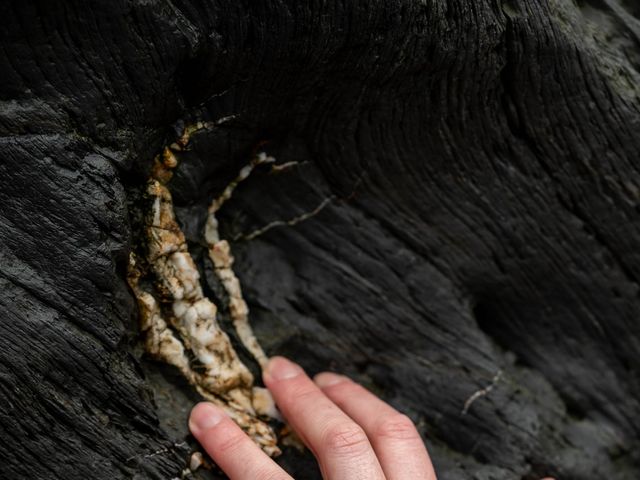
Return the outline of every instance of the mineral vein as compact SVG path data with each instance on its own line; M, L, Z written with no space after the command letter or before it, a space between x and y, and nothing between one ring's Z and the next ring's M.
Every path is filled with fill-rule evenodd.
M128 280L139 305L141 331L145 334L145 348L150 355L176 367L204 398L223 408L268 455L279 455L276 435L263 418L277 415L272 399L265 389L254 386L254 376L240 360L227 335L217 323L217 307L211 300L204 296L197 268L188 250L185 238L176 220L171 195L166 185L178 163L174 152L185 148L192 133L208 125L200 123L186 128L179 140L157 157L146 193L150 201L150 209L145 213L144 228L145 254L143 259L131 255ZM209 248L209 254L217 275L229 295L230 314L239 337L262 367L268 359L254 336L248 320L248 308L243 298L239 282L232 269L233 260L228 242L219 238L215 213L231 195L236 185L247 177L257 165L274 160L261 153L241 170L238 176L210 206L205 235ZM154 280L154 288L143 288L141 280L145 273L150 273Z

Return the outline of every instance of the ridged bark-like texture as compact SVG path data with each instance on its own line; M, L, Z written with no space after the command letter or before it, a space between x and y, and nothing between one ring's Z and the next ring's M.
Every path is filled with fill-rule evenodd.
M0 440L0 478L161 479L180 477L193 442L186 438L186 414L197 397L175 372L146 358L139 349L135 306L125 280L128 252L139 239L140 192L153 158L182 122L235 116L217 128L196 134L170 185L179 218L213 296L224 311L225 298L205 258L201 238L206 206L257 149L296 166L275 175L260 170L240 186L220 215L221 233L231 241L256 333L269 354L286 354L312 372L331 368L349 374L410 415L420 426L442 480L536 479L549 474L565 480L640 479L640 213L640 10L632 0L378 1L345 2L172 0L2 1L0 51ZM287 451L280 461L299 478L317 478L311 457ZM296 225L276 226L249 240L242 237L266 225L314 211L326 198L325 208ZM472 394L490 385L494 388L471 403Z

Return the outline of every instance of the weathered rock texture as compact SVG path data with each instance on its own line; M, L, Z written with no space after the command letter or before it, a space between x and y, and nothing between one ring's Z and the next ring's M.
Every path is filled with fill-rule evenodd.
M183 121L236 116L215 129L197 134L170 184L179 217L208 284L206 293L226 299L206 260L206 246L199 244L207 205L258 147L280 161L300 163L275 175L260 171L240 186L219 217L223 237L230 239L256 333L269 354L286 354L312 372L330 368L352 375L414 418L425 436L441 479L534 479L546 474L564 479L640 479L640 304L638 282L640 275L640 10L632 0L583 0L274 2L201 0L7 1L0 4L0 136L0 440L0 478L161 479L180 477L192 446L186 442L186 414L198 397L178 375L140 355L135 305L125 279L128 253L138 238L140 193L154 156ZM316 478L311 457L287 451L281 461L300 478ZM297 225L276 227L248 240L242 238L273 221L293 219L330 199L323 210ZM498 372L503 372L489 393L468 402L473 393L490 385Z

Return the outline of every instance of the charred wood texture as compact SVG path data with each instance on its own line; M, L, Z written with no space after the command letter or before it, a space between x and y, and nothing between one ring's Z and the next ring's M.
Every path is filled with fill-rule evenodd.
M195 134L170 184L179 218L212 296L225 300L199 242L207 206L257 148L292 166L276 174L261 170L241 185L219 217L222 235L231 241L255 331L267 353L288 355L313 373L326 368L347 373L411 416L425 437L441 479L535 479L548 474L564 480L640 479L640 169L640 10L633 0L573 0L277 2L204 0L8 1L1 3L0 83L0 478L180 479L195 444L187 435L186 414L198 397L175 371L148 359L140 349L136 306L125 279L129 251L137 246L142 187L154 156L187 122L228 118L217 127ZM287 449L280 461L298 478L318 478L312 458ZM209 478L220 474L198 470L191 478Z

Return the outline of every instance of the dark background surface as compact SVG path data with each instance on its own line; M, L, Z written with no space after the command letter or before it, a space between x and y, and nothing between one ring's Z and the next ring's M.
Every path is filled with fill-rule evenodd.
M326 208L299 225L275 228L254 239L231 242L254 326L267 353L288 355L313 373L330 368L350 375L411 416L425 437L441 479L536 479L548 474L564 479L639 479L640 339L638 280L640 273L640 135L640 10L632 1L582 0L311 2L116 0L112 1L6 1L0 5L0 142L0 474L1 478L179 479L193 445L186 435L186 415L197 398L176 374L144 357L138 343L135 305L125 282L127 255L135 239L140 190L153 157L186 121L235 117L216 128L196 135L171 184L179 215L215 299L219 293L198 246L205 208L257 148L296 166L276 175L260 170L242 185L221 215L223 236L233 239L274 221L291 219L333 198ZM287 450L281 461L297 478L318 478L312 459ZM502 371L499 381L463 415L464 402Z

